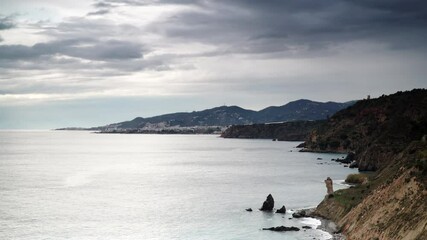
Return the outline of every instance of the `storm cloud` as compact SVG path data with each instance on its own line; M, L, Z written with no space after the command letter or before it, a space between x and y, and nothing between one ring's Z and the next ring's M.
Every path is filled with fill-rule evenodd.
M12 19L11 17L1 17L1 14L0 16L0 30L3 30L12 28L16 25L15 24Z
M236 104L245 103L249 109L276 104L302 97L323 100L352 100L370 94L374 96L415 87L426 87L427 51L425 41L427 34L427 2L416 0L301 0L297 1L221 0L99 0L71 11L67 5L51 2L25 14L14 12L0 12L0 83L3 87L0 92L0 103L12 104L14 100L46 94L46 99L61 99L60 95L65 93L67 99L76 98L88 98L102 94L118 97L125 96L172 96L201 97L200 102L223 104L222 100ZM332 94L327 91L333 88L340 89ZM221 93L219 102L211 100Z

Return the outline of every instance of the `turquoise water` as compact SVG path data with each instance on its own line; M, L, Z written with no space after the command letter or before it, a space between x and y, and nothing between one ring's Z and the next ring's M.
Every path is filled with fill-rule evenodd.
M316 225L317 221L313 219L289 219L290 213L284 215L261 212L257 210L270 192L275 199L277 208L285 205L288 210L314 206L322 200L326 192L323 180L330 176L335 182L335 188L342 188L339 182L354 171L329 160L341 155L326 154L300 153L294 148L299 142L275 142L268 140L223 139L213 135L155 135L95 134L86 132L32 131L0 131L0 239L314 239L327 239L329 235L319 230L279 233L260 230L264 227ZM250 207L255 211L245 212Z

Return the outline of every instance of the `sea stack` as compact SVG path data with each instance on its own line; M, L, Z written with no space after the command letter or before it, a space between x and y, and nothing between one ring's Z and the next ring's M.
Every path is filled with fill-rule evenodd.
M333 182L331 178L329 177L327 177L327 179L325 181L326 186L327 190L327 195L328 197L333 196Z
M263 204L261 209L259 210L264 211L272 211L274 207L274 200L271 194L269 194Z
M280 213L285 214L286 212L286 207L283 205L281 208L276 211L276 213Z

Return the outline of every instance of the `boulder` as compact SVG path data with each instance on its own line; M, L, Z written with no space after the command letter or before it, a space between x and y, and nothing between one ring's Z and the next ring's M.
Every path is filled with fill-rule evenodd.
M277 226L279 227L264 228L261 230L267 230L280 232L285 231L299 231L300 229L296 227L292 226L291 227L281 226Z
M352 161L350 165L349 164L349 168L358 168L358 163L356 161Z
M269 194L263 204L261 209L259 210L264 211L272 211L274 207L274 200L271 194Z
M283 205L281 208L276 211L276 213L280 213L285 214L286 212L286 207Z
M253 211L251 208L247 208L246 211L251 212Z
M295 147L298 148L305 148L306 144L305 146L305 142L302 143Z
M295 218L300 218L307 217L307 214L305 210L301 210L299 211L295 212L291 215Z
M350 162L354 161L355 159L355 153L353 152L349 152L346 157L345 160L346 160Z

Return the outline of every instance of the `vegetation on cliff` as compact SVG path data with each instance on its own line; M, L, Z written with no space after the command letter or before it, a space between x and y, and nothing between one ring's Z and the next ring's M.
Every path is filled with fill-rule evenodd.
M310 151L351 151L355 153L355 159L359 164L359 170L378 170L373 174L369 175L368 181L348 189L336 191L333 198L327 198L317 207L316 214L334 220L351 239L427 239L427 144L426 140L427 130L427 90L416 89L374 99L360 101L353 106L336 114L325 123L314 130L305 145Z
M401 152L413 141L420 140L427 132L427 90L421 89L417 89L411 91L401 92L388 96L383 96L377 99L361 100L349 108L339 111L334 115L324 124L318 127L310 136L306 144L307 150L317 151L354 152L360 170L375 170L384 167L392 157Z
M280 123L266 124L240 125L231 126L222 133L221 137L228 138L238 138L261 139L276 139L280 141L304 141L308 136L312 130L324 123L321 119L317 121L300 121Z

